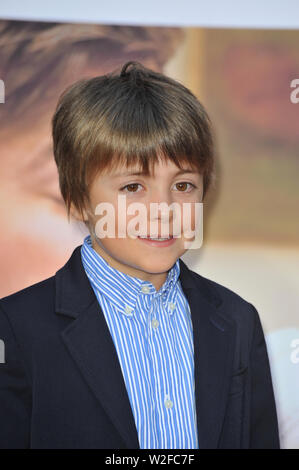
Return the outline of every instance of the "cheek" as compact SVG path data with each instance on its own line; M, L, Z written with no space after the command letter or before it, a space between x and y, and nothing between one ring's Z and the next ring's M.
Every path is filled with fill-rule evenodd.
M117 234L117 218L118 212L117 199L111 195L108 191L102 191L98 190L90 193L90 198L91 204L89 212L89 219L97 237L104 239L102 240L113 239Z
M130 259L134 258L134 254L136 254L136 243L138 243L138 239L137 241L128 237L124 238L121 237L117 238L112 238L106 237L101 239L101 243L106 251L113 257L120 260L123 259Z
M184 208L184 212L182 212L182 233L186 232L193 231L192 232L200 230L201 227L203 222L203 203L194 202L189 204L187 208Z
M115 205L115 232L116 236L122 237L124 234L128 239L133 240L130 236L130 234L133 236L137 235L136 231L143 233L148 230L150 217L149 216L149 210L145 204L140 205L140 203L137 204L133 202L128 198L126 202L121 201Z

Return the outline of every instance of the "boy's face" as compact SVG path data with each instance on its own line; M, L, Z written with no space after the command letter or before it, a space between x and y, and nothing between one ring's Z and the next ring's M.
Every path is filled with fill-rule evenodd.
M147 225L133 225L141 234L161 237L165 234L173 235L173 224L174 212L170 209L169 213L164 210L154 213L150 211L150 203L166 203L165 207L169 207L174 202L180 209L182 215L183 203L188 203L191 209L188 223L191 230L195 229L195 203L202 203L203 187L202 175L195 171L177 174L180 170L173 162L160 160L154 167L154 172L148 176L142 175L132 175L142 169L135 167L119 167L115 170L102 173L96 177L90 189L90 210L83 213L89 221L93 248L113 267L120 271L135 277L152 282L158 291L166 279L167 272L186 250L184 243L193 239L183 237L183 214L180 225L175 227L177 237L168 242L152 242L128 235L130 220L135 219L138 213L142 218L142 223ZM115 230L115 236L103 238L99 222L103 216L107 218L107 212L100 215L95 215L95 208L104 202L114 208L115 218L109 219ZM119 196L125 196L126 209L133 203L139 203L138 210L130 215L119 206ZM124 217L126 238L119 237L119 216ZM152 233L149 225L156 220L157 234ZM184 170L191 168L186 164L182 164ZM102 227L107 231L108 225Z

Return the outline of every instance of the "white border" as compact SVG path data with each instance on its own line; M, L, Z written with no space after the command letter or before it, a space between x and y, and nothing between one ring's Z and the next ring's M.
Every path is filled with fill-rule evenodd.
M299 0L172 0L86 0L82 1L58 0L52 0L48 2L42 2L38 0L12 0L8 1L2 0L0 4L0 19L11 19L45 21L113 24L124 25L183 26L188 26L248 28L299 29Z

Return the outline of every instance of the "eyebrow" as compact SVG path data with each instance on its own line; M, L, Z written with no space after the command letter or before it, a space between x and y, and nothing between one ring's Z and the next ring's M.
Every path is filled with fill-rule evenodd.
M118 173L112 176L115 178L120 177L134 176L138 176L142 175L145 176L149 176L143 171L138 171L140 172L136 172ZM179 175L182 174L190 173L191 174L198 174L199 172L195 170L189 169L181 169L183 170L179 170L173 175L174 177Z

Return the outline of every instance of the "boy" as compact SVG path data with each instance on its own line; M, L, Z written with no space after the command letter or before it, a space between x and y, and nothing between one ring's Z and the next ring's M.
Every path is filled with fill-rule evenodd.
M191 271L180 258L186 250L187 237L180 224L170 224L169 213L151 211L151 204L157 203L180 209L189 204L191 229L196 229L195 207L203 201L213 175L213 141L209 119L203 107L192 93L181 84L136 62L126 62L120 72L77 82L66 90L60 98L52 122L55 161L58 167L60 188L69 214L88 225L91 234L74 251L67 263L52 277L0 300L0 333L5 345L5 363L0 365L1 420L0 443L2 448L174 448L178 449L231 448L279 448L277 418L269 364L263 332L257 311L252 305L228 289ZM132 237L132 216L125 219L125 236L120 235L123 212L121 195L136 208L144 209L139 235ZM112 207L117 211L106 219L100 217ZM171 209L171 223L177 218Z

